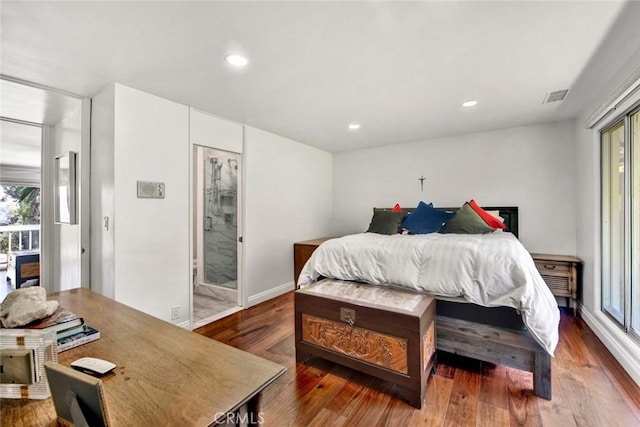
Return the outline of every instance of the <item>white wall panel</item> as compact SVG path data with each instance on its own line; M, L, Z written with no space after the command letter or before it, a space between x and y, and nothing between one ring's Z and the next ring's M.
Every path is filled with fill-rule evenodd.
M280 136L247 126L245 130L245 262L245 283L249 306L293 288L293 242L329 235L331 230L332 200L332 154L298 143Z
M415 207L419 201L433 202L435 206L456 207L473 198L483 206L518 206L520 239L531 252L566 254L575 255L575 194L572 122L562 122L492 131L334 154L333 189L334 233L339 235L365 231L371 218L373 207L392 207L396 202L405 207ZM422 175L426 178L422 192L419 179Z
M48 289L52 291L58 291L81 287L81 244L80 223L76 224L53 224L53 286ZM82 118L82 112L80 108L72 114L53 126L53 140L54 144L53 157L72 151L77 153L76 158L77 163L76 178L78 182L78 189L83 185L89 185L89 182L82 182L81 128ZM80 192L77 192L77 217L79 222L81 218L80 203ZM53 189L53 179L50 183Z
M114 173L114 130L115 89L112 83L93 98L92 107L91 140L92 161L91 198L91 289L115 300L115 254L114 231L111 225L115 215ZM105 220L109 223L105 230Z
M190 108L190 139L193 144L239 153L243 153L243 126L239 124Z
M94 256L93 263L94 289L121 302L159 318L177 323L188 321L191 264L189 258L189 107L179 104L115 83L94 97L93 128L93 219L92 223ZM165 199L137 198L137 184L139 180L165 183ZM172 306L180 306L181 317L171 321ZM104 229L104 216L109 217L109 230Z
M165 320L171 320L171 307L180 305L182 318L174 321L179 323L188 319L191 263L189 259L189 146L188 142L189 126L189 111L188 107L130 88L115 84L115 143L114 152L115 218L112 225L115 231L115 267L116 281L115 295L117 300ZM166 195L164 199L137 199L137 180L164 182Z

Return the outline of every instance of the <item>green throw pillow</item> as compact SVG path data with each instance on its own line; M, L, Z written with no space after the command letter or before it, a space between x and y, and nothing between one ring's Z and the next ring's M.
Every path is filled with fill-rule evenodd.
M384 209L373 208L373 216L367 232L389 235L397 234L400 225L406 214L405 212L394 212L390 210Z
M457 212L455 216L445 223L439 232L445 234L449 233L464 234L485 234L495 231L492 227L488 226L486 222L474 211L468 203L465 203Z

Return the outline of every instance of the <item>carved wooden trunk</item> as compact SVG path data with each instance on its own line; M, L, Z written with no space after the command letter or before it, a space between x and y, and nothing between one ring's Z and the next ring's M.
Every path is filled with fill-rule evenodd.
M389 288L330 279L326 279L297 291L295 295L295 316L296 356L298 361L304 362L312 356L318 356L397 384L399 393L412 405L420 408L424 399L429 374L435 362L435 297Z

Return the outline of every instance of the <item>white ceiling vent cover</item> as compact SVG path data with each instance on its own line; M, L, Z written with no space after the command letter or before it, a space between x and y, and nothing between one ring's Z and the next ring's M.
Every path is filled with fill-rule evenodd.
M559 101L563 101L566 97L568 93L569 89L564 89L566 90L560 90L551 92L547 94L543 102L544 103L550 103Z

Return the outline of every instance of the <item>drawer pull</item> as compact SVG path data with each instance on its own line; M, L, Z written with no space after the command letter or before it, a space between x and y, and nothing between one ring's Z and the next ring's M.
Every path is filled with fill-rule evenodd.
M544 268L549 269L555 269L556 267L556 265L552 265L544 264Z

